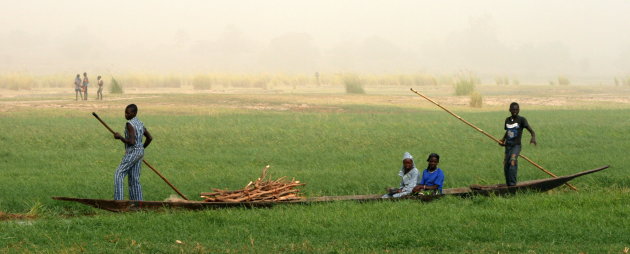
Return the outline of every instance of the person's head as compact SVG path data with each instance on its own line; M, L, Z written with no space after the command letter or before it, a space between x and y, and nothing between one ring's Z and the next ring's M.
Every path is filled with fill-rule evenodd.
M414 168L414 164L412 155L410 153L406 152L405 153L403 156L403 161L402 159L403 164L403 168L408 171Z
M80 74L77 74L76 76L77 78L80 77Z
M134 118L137 114L138 109L136 105L134 104L129 104L125 109L125 118L128 120L130 120Z
M512 116L517 116L519 114L520 110L519 104L515 102L513 102L510 104L509 111L510 112Z
M100 74L97 78L99 81L101 78Z
M436 169L438 164L439 164L439 160L440 156L439 155L435 153L431 153L428 157L427 160L428 164L427 169L431 171L435 170Z
M83 76L87 76L87 73L85 72L84 71Z

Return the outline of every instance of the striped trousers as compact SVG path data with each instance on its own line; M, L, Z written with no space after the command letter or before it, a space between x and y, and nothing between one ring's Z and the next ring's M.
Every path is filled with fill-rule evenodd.
M144 154L144 148L127 148L124 156L115 173L114 180L114 200L124 200L123 181L126 175L128 177L129 193L129 200L143 200L140 179L140 173L142 161Z

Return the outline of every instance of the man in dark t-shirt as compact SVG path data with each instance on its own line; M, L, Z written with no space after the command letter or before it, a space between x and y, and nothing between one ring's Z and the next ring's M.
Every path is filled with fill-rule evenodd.
M506 119L504 124L505 134L501 141L500 145L505 147L504 168L505 179L508 186L514 186L517 182L517 161L521 148L521 140L524 128L530 132L531 136L530 144L538 145L537 144L534 131L528 123L527 119L518 115L520 111L519 104L515 102L511 102L509 110L512 115Z

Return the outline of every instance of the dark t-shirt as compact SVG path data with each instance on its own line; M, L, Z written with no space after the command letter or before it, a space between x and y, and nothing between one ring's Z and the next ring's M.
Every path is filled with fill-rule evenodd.
M526 118L520 116L512 117L511 116L506 118L504 128L506 131L506 145L521 145L521 141L523 130L529 126Z

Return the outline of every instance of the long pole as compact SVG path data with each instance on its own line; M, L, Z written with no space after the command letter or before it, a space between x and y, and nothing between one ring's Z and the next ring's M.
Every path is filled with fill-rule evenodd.
M430 98L426 96L411 88L410 90L425 99L439 107L450 114L471 127L498 143L501 144L502 142L493 136L457 115L441 105ZM521 154L518 156L529 162L536 167L551 176L556 178L558 176L547 170L527 157ZM577 188L568 183L564 183L570 188L577 191Z
M157 170L145 160L143 159L144 164L148 166L151 169L165 182L176 192L185 200L190 200L183 194L174 186ZM94 112L91 114L100 122L113 134L115 133L98 115Z

